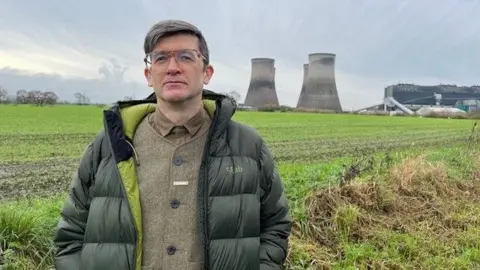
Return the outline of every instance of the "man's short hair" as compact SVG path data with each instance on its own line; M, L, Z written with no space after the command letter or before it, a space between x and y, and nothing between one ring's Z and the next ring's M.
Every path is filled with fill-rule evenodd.
M166 20L155 23L150 29L147 33L145 37L144 44L144 50L145 54L151 53L154 48L159 41L163 38L174 35L184 33L192 34L198 38L199 48L200 52L205 58L205 64L209 64L209 51L207 43L201 31L195 26L185 21L179 20Z

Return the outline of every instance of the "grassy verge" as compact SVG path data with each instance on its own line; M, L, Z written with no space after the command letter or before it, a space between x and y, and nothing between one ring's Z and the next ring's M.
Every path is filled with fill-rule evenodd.
M58 221L59 210L63 202L63 197L53 197L47 198L26 200L3 203L0 208L0 266L3 264L2 270L19 269L49 269L52 265L52 260L53 248L52 241L56 224Z
M324 163L281 163L279 167L284 180L294 222L294 229L291 238L287 264L287 269L436 269L440 268L471 269L480 267L480 196L480 172L477 145L460 145L455 147L431 149L416 149L372 155L362 153L353 158L340 158ZM1 259L5 269L47 269L51 267L52 239L63 197L58 197L10 202L0 207L0 240L4 253Z
M293 213L295 221L295 228L291 243L287 269L476 269L480 267L480 206L479 202L480 182L478 151L475 147L456 147L431 150L419 149L401 153L392 157L378 155L372 158L359 159L344 168L344 174L336 184L326 183L312 188L301 203L294 201ZM332 179L340 164L326 166L320 170ZM290 196L295 197L306 191L293 189ZM319 174L312 172L312 178ZM286 179L295 182L291 177Z

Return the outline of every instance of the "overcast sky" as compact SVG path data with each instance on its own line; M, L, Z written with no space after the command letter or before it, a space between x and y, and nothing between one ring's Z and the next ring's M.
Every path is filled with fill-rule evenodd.
M240 1L214 0L195 1L113 0L92 1L52 0L0 0L0 85L13 93L19 89L52 90L59 94L61 99L73 99L73 92L83 91L95 102L113 102L127 95L143 98L150 93L143 76L143 38L149 27L157 21L167 19L184 19L196 25L204 32L211 50L211 59L216 70L211 83L207 88L220 92L236 90L245 97L250 78L250 59L254 57L270 57L275 59L277 90L281 104L296 105L302 82L303 63L308 62L308 53L323 52L336 53L336 79L338 92L344 109L359 108L381 102L384 86L401 82L425 84L454 83L460 85L480 84L480 0L304 0L300 1L274 0L244 0ZM117 72L110 72L115 65Z

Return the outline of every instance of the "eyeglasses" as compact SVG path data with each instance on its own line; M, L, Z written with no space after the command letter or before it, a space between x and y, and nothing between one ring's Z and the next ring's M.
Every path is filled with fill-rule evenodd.
M163 51L148 53L144 59L144 61L148 66L153 64L158 65L163 65L169 63L170 57L174 57L177 63L184 64L190 64L194 63L201 58L203 61L207 61L205 57L197 51L193 49L182 49L184 50L168 51Z

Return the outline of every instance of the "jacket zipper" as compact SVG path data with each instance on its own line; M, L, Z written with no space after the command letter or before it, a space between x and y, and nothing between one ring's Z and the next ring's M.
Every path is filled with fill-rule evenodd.
M135 225L133 214L131 211L131 207L130 202L126 193L126 189L122 180L120 172L117 165L117 161L115 160L115 170L121 183L122 187L122 192L127 202L128 207L130 216L131 218L134 229L135 234L134 237L135 241L133 257L133 270L139 270L137 269L136 269L137 251L138 247L137 246L137 241L138 229ZM107 142L108 144L113 157L115 159L115 154L111 141L111 139L107 125L107 120L105 114L108 112L104 112L104 124L105 134L107 138ZM113 113L118 113L118 107L113 107L112 109Z
M209 270L209 256L208 249L209 245L208 224L208 201L209 197L208 192L208 167L210 147L212 139L212 136L215 130L217 122L218 114L215 110L211 126L207 135L207 142L204 149L203 166L204 173L203 175L204 179L203 184L203 213L204 241L205 241L204 246L204 258L205 262L204 266L205 270ZM220 108L219 104L217 104L217 110Z

